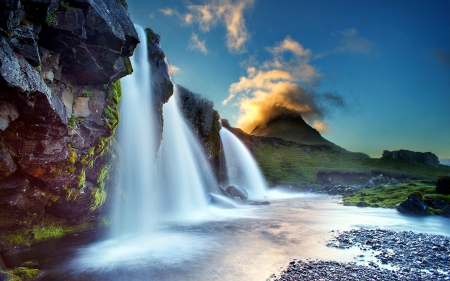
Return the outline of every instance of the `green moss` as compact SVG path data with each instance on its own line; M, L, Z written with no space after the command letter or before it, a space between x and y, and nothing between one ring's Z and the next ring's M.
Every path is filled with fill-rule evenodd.
M15 268L6 270L5 273L6 273L11 277L10 281L21 281L32 280L37 277L42 272L39 270L34 268L22 267L17 267Z
M130 57L124 56L123 57L123 58L126 70L126 74L129 75L133 73L133 70L131 62L129 58Z
M362 202L369 205L372 204L385 208L395 208L396 205L402 202L411 194L413 194L424 200L439 200L441 199L450 204L450 196L443 196L440 194L435 193L435 186L432 184L426 183L419 181L415 181L413 184L409 183L405 183L397 185L387 186L380 186L369 189L357 191L356 193L350 196L343 196L343 203L346 205L358 205L358 203ZM439 213L439 211L432 211L434 214Z
M80 188L84 187L86 180L86 175L85 170L86 169L82 168L79 175L78 174L76 178L78 182L78 185L77 183L78 188Z
M90 208L90 211L93 211L97 209L102 205L103 205L106 200L107 195L106 191L102 188L94 188L92 191L92 195L94 199L94 200Z
M108 179L109 177L109 166L105 164L106 165L102 165L100 172L97 179L97 182L100 188L104 188L105 184L105 179Z
M58 18L55 13L50 13L46 15L46 19L45 20L48 25L53 27L58 24Z
M66 220L62 218L56 217L46 213L42 219L36 225L24 227L19 229L7 230L2 230L0 237L0 247L9 247L17 245L23 245L28 246L32 244L46 240L59 238L65 235L85 231L93 228L109 226L107 225L108 219L103 217L98 218L98 221L87 221L77 225L67 224Z
M82 96L85 97L92 97L93 96L93 92L91 91L83 91Z
M68 127L72 129L77 127L79 123L80 124L81 123L81 119L77 117L73 116L68 119Z
M70 12L70 7L69 3L62 1L61 3L60 1L60 5L64 10L65 8L66 12Z
M105 107L102 116L103 120L105 121L108 128L111 132L112 136L115 132L115 130L118 125L120 120L119 113L119 109L118 109L122 94L120 80L117 80L110 85L108 89L107 105Z
M90 168L92 168L94 164L97 157L96 158L95 152L95 148L93 147L89 149L89 150L85 155L81 156L81 160L80 161L83 166Z
M153 38L155 34L154 32L151 28L147 28L145 29L147 36L147 41L150 42Z

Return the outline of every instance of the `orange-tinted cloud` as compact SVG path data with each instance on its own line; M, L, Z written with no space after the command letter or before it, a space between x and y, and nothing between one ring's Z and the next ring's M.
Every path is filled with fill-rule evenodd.
M240 114L237 120L237 126L249 134L256 126L263 126L273 119L285 115L299 114L311 125L323 134L330 131L330 125L323 120L329 108L346 106L343 98L336 93L318 93L312 88L319 83L322 76L310 63L313 56L311 50L304 48L301 44L287 36L282 42L267 50L272 53L273 58L260 64L258 68L253 66L247 68L247 76L240 77L239 82L233 83L229 89L229 95L223 102L224 106L235 98L240 109ZM284 59L287 53L289 60Z

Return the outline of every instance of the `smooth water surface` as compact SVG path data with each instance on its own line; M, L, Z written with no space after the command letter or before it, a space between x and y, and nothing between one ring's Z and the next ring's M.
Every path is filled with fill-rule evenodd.
M120 241L104 241L85 246L80 244L83 236L65 238L66 242L56 241L35 246L29 251L18 256L5 258L9 266L17 265L27 260L38 260L47 272L41 280L220 280L266 280L272 273L277 273L293 259L329 259L341 261L353 261L355 256L360 253L356 250L346 250L326 247L326 240L331 239L332 230L347 230L353 228L380 228L400 231L404 230L437 234L450 235L450 219L437 216L424 217L401 214L392 209L347 207L337 203L340 199L326 195L304 194L287 195L275 191L268 194L271 205L246 207L242 209L226 210L218 212L202 222L166 225L150 236L138 238L134 237ZM136 251L132 258L125 253L131 249ZM102 254L102 246L113 250ZM116 243L114 248L101 243ZM361 263L368 262L362 259Z

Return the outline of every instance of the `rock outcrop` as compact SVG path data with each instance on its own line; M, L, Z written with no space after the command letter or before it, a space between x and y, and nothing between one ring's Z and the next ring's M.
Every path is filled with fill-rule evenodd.
M446 194L450 194L450 176L439 176L436 185L436 191L437 193Z
M181 109L197 138L205 150L207 157L211 160L218 156L221 150L220 136L219 133L221 127L220 122L220 117L218 113L214 108L213 102L212 102L198 94L195 94L183 87L178 85L178 99Z
M171 80L169 66L167 62L166 57L160 45L160 36L154 32L149 27L146 30L148 54L149 56L149 61L151 68L152 94L154 97L154 103L157 121L158 131L158 138L160 142L162 140L163 122L163 115L162 108L164 103L166 103L173 93L173 84Z
M46 212L77 223L100 207L106 198L105 183L111 170L115 157L108 148L119 120L118 106L121 95L119 79L132 71L129 59L139 40L126 9L119 1L111 0L50 1L32 0L14 0L0 2L0 219L0 228L14 228L37 223Z
M430 152L425 152L425 153L406 150L402 150L394 151L390 151L384 150L382 156L382 158L387 159L397 159L402 160L413 163L416 162L423 163L430 166L434 167L439 168L439 161L438 157L434 154Z

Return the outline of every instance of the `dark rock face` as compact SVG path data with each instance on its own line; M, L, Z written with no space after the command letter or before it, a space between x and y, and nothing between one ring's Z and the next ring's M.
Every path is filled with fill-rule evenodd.
M391 151L389 151L385 150L384 152L383 150L382 158L400 159L409 162L420 162L433 167L439 167L439 161L438 157L434 154L430 152L424 152L426 153L419 152L415 152L407 150Z
M419 198L412 194L411 193L406 200L396 206L397 210L398 211L402 213L419 214L427 214L428 212L428 206Z
M242 199L240 200L247 200L248 198L248 193L246 189L242 187L238 186L230 185L224 189L226 193L227 194L232 198L238 197Z
M160 46L160 36L156 34L149 28L146 29L149 62L151 67L152 87L152 94L154 98L156 116L158 124L158 138L161 142L163 127L163 118L162 107L164 103L166 103L173 93L173 84L171 80L169 66L167 62L166 57Z
M450 194L450 176L441 176L437 178L439 179L438 180L436 184L436 191L437 193L446 194Z
M213 103L197 94L192 93L187 89L178 85L178 101L183 113L194 132L204 148L207 156L210 160L219 155L221 148L219 132L221 127L220 122L220 117L218 113L214 108Z
M114 156L108 149L119 120L118 106L121 95L120 84L117 79L131 73L129 58L138 42L138 36L124 6L114 0L97 0L53 1L31 0L23 1L9 0L0 2L0 205L1 213L0 228L14 228L35 223L47 212L74 222L81 220L102 205L106 198L105 183L108 179L107 172L113 169L111 161Z

